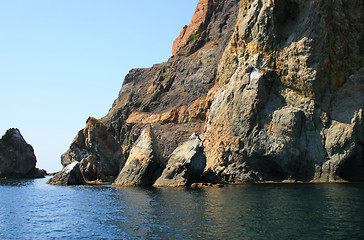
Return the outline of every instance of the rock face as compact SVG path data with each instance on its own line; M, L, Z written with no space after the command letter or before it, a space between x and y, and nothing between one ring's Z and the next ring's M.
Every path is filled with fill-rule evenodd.
M143 161L151 158L152 145L158 143L165 168L161 177L154 185L189 185L197 179L212 182L225 182L229 183L271 181L320 181L364 181L364 134L363 117L364 95L364 40L364 3L359 0L324 1L270 0L200 0L190 25L184 28L174 43L173 56L165 63L155 65L151 68L131 70L125 79L119 94L108 114L99 121L111 144L107 151L95 146L99 140L93 140L91 145L86 144L88 124L81 132L62 159L64 166L74 161L80 162L92 153L93 158L101 159L101 155L105 156L101 162L108 162L123 155L127 162L124 167L122 159L106 168L122 174L118 185L153 185L157 171L151 171L147 181L137 177L140 171L145 171ZM195 160L194 156L205 160L205 166L201 177L201 168L190 168ZM89 158L90 167L80 172L97 173L103 164L94 164ZM146 133L141 131L150 125L154 128L155 140L147 141ZM202 140L194 150L188 138L195 132Z
M47 184L62 185L80 185L85 184L85 181L80 170L80 163L78 162L71 162L73 163L69 164L65 167L59 172L55 174L52 178L48 180Z
M185 143L177 148L172 154L168 161L168 163L163 172L161 176L156 181L153 186L160 187L166 187L164 186L172 187L189 186L193 183L198 181L200 178L206 165L206 159L203 150L202 142L198 136L194 134L190 138L190 140Z
M5 134L0 140L0 178L41 178L46 175L46 171L36 168L36 157L34 153L33 147L26 142L18 129L13 128L8 130Z
M162 170L162 161L160 151L158 145L151 127L148 127L143 130L135 144L131 150L128 158L123 169L121 171L119 175L113 184L117 186L151 186L160 175Z
M232 38L221 60L217 76L217 89L206 126L205 141L208 173L228 182L301 180L306 181L351 181L364 180L363 142L361 138L363 129L362 116L364 102L363 63L363 3L359 1L312 1L270 1L242 1L236 27Z

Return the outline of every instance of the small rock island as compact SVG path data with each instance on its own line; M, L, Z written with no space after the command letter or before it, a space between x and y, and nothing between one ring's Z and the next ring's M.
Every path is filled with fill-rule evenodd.
M43 178L47 174L45 170L36 168L36 162L37 162L33 147L25 141L19 130L20 129L12 128L7 130L4 136L0 140L0 178Z

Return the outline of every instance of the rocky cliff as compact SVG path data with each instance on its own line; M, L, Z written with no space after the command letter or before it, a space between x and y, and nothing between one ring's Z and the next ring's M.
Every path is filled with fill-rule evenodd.
M33 147L26 142L18 129L13 128L8 130L5 134L0 140L0 178L41 178L46 175L46 171L41 169L36 168L36 157L34 153Z
M98 137L94 138L84 133L89 127L81 131L62 160L64 167L76 160L85 166L91 165L95 172L112 162L109 175L120 179L134 171L137 175L144 161L135 156L150 156L150 151L142 154L139 145L143 129L150 128L155 138L152 145L159 145L162 173L160 167L151 173L153 181L148 181L149 186L158 178L155 186L186 186L198 181L235 183L242 182L281 181L364 181L364 145L363 114L364 96L363 3L359 0L302 1L290 0L200 0L190 24L183 29L173 45L173 56L165 63L155 65L151 68L131 70L125 79L119 94L108 114L99 121L107 138ZM102 160L103 164L96 164L87 156L99 156L104 151L92 146L110 146L105 141L112 142L110 149ZM133 158L133 169L124 170L125 159ZM103 179L104 174L93 174L92 179ZM195 137L195 143L189 138L193 133ZM86 180L92 177L82 172ZM93 142L91 146L83 142Z
M363 1L266 1L241 1L239 14L233 36L221 59L216 78L216 88L205 131L205 150L208 161L206 172L209 177L230 182L299 180L306 181L353 181L364 180L363 135L364 76L363 59Z

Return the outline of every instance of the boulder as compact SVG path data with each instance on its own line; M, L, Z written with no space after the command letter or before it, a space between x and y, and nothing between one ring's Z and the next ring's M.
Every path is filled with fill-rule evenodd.
M163 187L167 186L170 187L189 186L200 178L206 164L206 160L205 156L203 152L203 148L202 143L200 139L197 135L193 134L190 138L191 139L180 146L181 147L176 148L169 159L166 167L163 171L161 176L156 181L153 186L158 187Z
M71 144L70 149L61 156L62 164L65 168L69 164L75 161L80 162L80 170L83 176L86 181L93 181L108 182L115 179L123 166L125 162L121 146L108 131L105 125L100 121L95 118L90 117L87 121L86 127L82 130L81 130Z
M148 127L143 130L135 144L131 150L128 158L123 169L121 171L119 175L113 184L113 185L118 186L151 186L160 175L162 170L162 161L159 147L152 129L149 125Z
M75 161L65 167L59 172L55 174L52 178L48 180L47 184L62 185L80 185L85 184L85 181L82 175L80 169L80 163Z
M41 178L46 175L46 171L36 168L36 162L37 162L33 147L26 142L18 129L10 128L0 140L0 178Z

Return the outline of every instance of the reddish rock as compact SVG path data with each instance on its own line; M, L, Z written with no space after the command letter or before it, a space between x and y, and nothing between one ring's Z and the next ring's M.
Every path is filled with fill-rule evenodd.
M212 13L216 6L218 2L218 0L200 0L196 8L195 12L189 25L184 27L181 31L180 34L174 42L173 44L172 53L174 55L182 48L184 47L189 40L190 35L194 35L202 32L206 27L212 14Z

